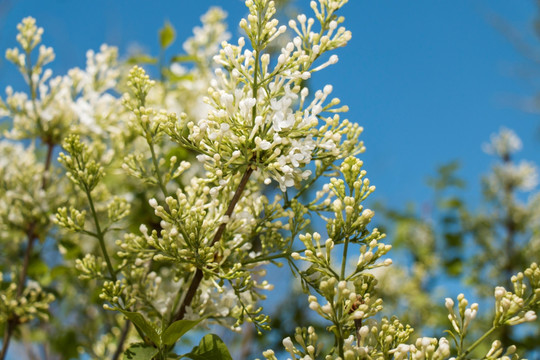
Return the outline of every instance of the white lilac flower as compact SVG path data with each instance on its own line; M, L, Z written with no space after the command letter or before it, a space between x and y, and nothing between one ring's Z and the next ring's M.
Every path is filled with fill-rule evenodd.
M522 143L519 137L512 130L502 127L498 134L493 134L491 137L491 142L483 145L484 151L489 154L497 155L503 158L507 157L521 150L522 146Z

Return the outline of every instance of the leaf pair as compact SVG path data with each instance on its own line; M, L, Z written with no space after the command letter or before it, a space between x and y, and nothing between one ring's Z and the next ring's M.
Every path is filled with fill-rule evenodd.
M166 345L171 346L175 344L178 340L181 337L204 319L206 318L203 318L196 320L179 320L174 322L160 334L144 317L142 314L135 312L129 312L124 310L120 310L136 327L144 333L153 344L159 347Z
M205 360L233 360L224 342L216 334L208 334L202 338L198 346L192 349L190 353L180 356L180 359ZM150 360L159 353L159 349L142 343L138 343L132 345L124 354L124 360Z
M119 309L138 329L138 330L144 334L145 343L136 343L129 347L124 354L124 359L150 360L161 350L170 347L172 348L177 341L186 333L203 320L204 318L196 320L179 320L174 322L168 327L160 333L155 329L153 325L146 320L142 314L135 312L131 312Z

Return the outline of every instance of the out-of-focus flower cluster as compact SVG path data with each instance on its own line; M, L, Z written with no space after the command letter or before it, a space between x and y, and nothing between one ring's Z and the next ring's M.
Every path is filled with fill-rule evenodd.
M33 281L28 283L20 294L15 282L8 280L16 277L16 273L6 274L0 273L0 286L3 290L0 294L0 323L6 323L10 321L17 323L26 323L36 318L43 320L49 320L49 304L55 300L54 294L45 292L37 282Z
M518 136L511 130L503 128L500 133L492 136L491 143L484 145L484 150L488 153L495 155L502 159L502 163L496 165L493 170L493 174L487 179L488 190L493 194L497 194L501 188L510 187L525 191L529 191L535 188L538 184L538 172L537 168L533 163L523 160L518 163L511 161L513 156L522 149L522 143Z
M31 60L31 52L41 41L42 28L36 26L35 19L29 17L24 19L18 28L20 32L17 38L21 48L14 48L6 50L6 58L14 63L30 87L30 96L24 92L16 92L9 85L6 89L6 99L0 101L0 115L9 116L12 120L12 128L7 135L14 139L23 139L40 138L45 142L58 144L71 132L102 135L106 133L118 136L121 132L118 123L120 117L116 109L119 100L108 92L117 86L120 74L116 48L103 45L98 53L89 50L87 54L87 64L84 70L77 68L70 70L66 76L53 76L52 71L44 67L55 58L52 48L40 44L38 57L34 64Z

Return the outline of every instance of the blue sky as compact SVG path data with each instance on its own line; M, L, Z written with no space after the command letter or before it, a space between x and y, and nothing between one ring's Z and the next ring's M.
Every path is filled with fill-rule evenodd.
M348 47L339 51L340 61L336 66L318 74L313 83L315 87L333 84L335 93L351 108L348 118L364 126L367 152L362 156L369 176L378 189L373 197L393 206L402 206L408 201L423 203L430 200L430 192L426 191L425 180L439 164L455 159L461 160L463 167L462 174L471 186L470 199L477 199L479 175L488 170L491 159L481 151L481 144L502 126L513 128L522 137L524 145L523 157L535 161L540 147L538 114L527 113L517 106L517 102L534 95L536 88L515 74L530 64L488 19L489 14L497 14L540 50L540 43L533 37L532 22L537 11L533 0L510 1L506 0L475 1L467 0L438 1L428 0L400 1L383 1L351 0L345 9L346 25L353 33L353 39ZM16 23L27 14L36 17L39 25L45 28L44 42L55 48L57 59L52 66L56 73L63 73L71 67L84 65L86 49L97 49L103 42L118 46L123 55L130 47L139 46L157 54L157 31L167 19L177 29L178 39L185 39L199 22L199 17L210 6L219 5L228 12L233 34L237 34L237 23L246 12L241 0L160 1L136 0L0 0L0 50L15 45ZM12 67L4 61L0 63L0 88L20 80ZM171 52L181 52L181 40L173 45ZM308 0L296 0L297 6L307 8Z

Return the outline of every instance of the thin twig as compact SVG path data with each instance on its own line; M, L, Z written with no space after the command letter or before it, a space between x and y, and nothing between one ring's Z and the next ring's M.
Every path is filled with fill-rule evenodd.
M100 226L98 217L97 212L95 208L91 194L89 189L85 185L85 190L90 207L96 229L96 233L98 241L108 269L111 279L115 282L117 281L117 277L115 272L107 250L104 237L105 235L102 231Z
M197 269L189 288L179 310L174 317L172 321L177 321L183 319L186 312L186 308L190 305L203 278L203 273L202 269ZM240 182L226 211L225 216L230 218L238 201L240 199L243 192L254 169L249 165ZM220 240L226 228L226 223L224 222L218 228L210 245L211 246Z
M126 321L123 328L117 348L114 354L113 355L112 360L118 360L123 353L124 344L127 338L127 336L129 332L131 322L127 319Z
M8 349L11 338L11 336L17 323L12 320L14 319L10 319L6 324L4 332L3 343L2 349L0 355L0 360L4 360Z

